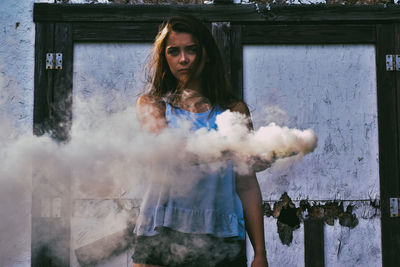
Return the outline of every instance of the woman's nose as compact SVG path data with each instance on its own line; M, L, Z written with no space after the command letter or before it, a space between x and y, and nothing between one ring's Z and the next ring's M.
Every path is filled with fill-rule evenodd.
M182 64L187 64L188 62L188 58L187 56L183 51L180 55L179 62Z

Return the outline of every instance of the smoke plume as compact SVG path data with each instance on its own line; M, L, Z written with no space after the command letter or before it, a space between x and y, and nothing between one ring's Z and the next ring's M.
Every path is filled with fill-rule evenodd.
M46 135L38 137L28 133L17 135L4 117L1 121L4 128L0 135L0 158L2 165L0 172L0 185L4 199L16 193L9 185L18 183L24 191L35 190L35 183L31 189L32 177L39 177L46 183L48 188L55 188L50 197L54 198L65 192L65 188L59 188L58 184L63 184L68 176L71 190L71 199L95 198L120 198L141 199L146 181L154 179L162 183L172 177L175 169L183 169L192 164L207 169L217 169L223 167L225 160L231 160L239 173L249 172L254 161L273 162L282 158L294 156L299 159L315 149L318 140L312 130L300 130L277 126L273 123L253 131L247 128L247 120L242 114L226 111L217 117L218 130L201 129L192 133L188 131L190 125L184 125L182 129L166 129L157 135L142 131L132 106L113 113L107 111L99 112L102 101L74 101L75 111L69 143L57 143ZM114 224L119 230L125 224L128 216L102 216L115 219ZM196 177L177 184L183 195L190 187L192 182ZM0 206L2 214L10 214L15 206L4 203ZM1 227L2 231L8 227L3 220Z

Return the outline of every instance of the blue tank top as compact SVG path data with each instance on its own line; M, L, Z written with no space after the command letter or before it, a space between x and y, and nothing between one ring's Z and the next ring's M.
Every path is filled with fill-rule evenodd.
M236 191L234 170L231 162L226 162L223 169L214 170L210 168L206 171L208 165L199 165L189 166L183 170L168 170L165 175L178 176L176 181L180 185L177 187L170 183L150 182L144 195L134 231L136 235L152 236L157 234L160 227L166 227L184 233L207 234L219 237L234 237L240 239L245 239L245 232L242 205ZM211 110L201 113L194 113L166 104L166 119L169 128L180 128L183 123L191 123L191 132L205 127L210 130L218 128L215 122L216 116L224 111L218 108L210 115ZM187 177L191 182L186 182Z

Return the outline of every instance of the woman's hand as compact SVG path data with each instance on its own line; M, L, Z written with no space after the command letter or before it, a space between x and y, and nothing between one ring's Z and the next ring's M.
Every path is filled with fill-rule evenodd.
M251 265L251 267L268 267L268 263L267 259L265 255L260 255L262 254L255 256Z
M270 167L274 163L276 159L275 157L270 160L267 160L263 159L260 157L255 156L254 158L253 156L249 162L250 165L252 170L255 172L259 172L264 170Z

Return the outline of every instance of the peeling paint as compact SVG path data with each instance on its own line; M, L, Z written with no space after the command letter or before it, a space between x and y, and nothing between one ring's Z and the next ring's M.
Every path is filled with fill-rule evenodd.
M294 202L299 203L297 207L286 192L282 194L282 195L279 201L275 201L273 205L273 209L271 209L271 205L272 201L264 201L263 205L264 215L267 217L272 217L277 219L277 227L279 236L282 243L289 246L292 241L294 231L300 228L300 223L309 218L315 218L324 220L325 224L330 226L334 226L337 220L341 226L352 229L358 225L359 221L358 217L365 219L374 219L380 217L380 208L378 200L364 200L344 201L338 200L310 201L306 199L301 200L297 200ZM358 214L353 213L355 210L359 210ZM345 209L345 203L347 204Z

